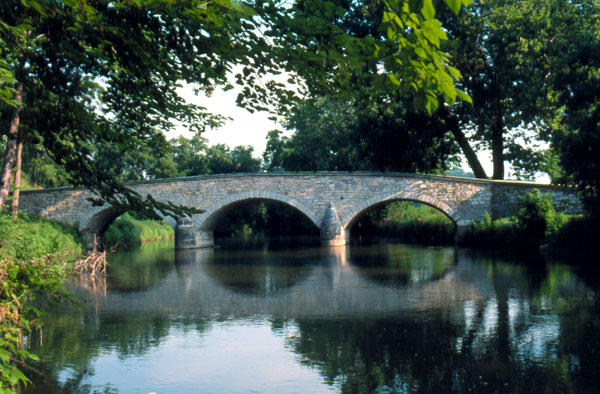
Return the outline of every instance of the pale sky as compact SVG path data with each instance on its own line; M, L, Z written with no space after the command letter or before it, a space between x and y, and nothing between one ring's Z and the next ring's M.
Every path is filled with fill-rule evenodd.
M201 135L208 139L208 144L213 145L221 143L225 144L232 148L241 145L249 145L254 147L254 157L261 158L266 146L266 138L268 131L275 129L285 130L280 124L268 119L270 115L265 112L257 112L251 113L245 109L238 107L235 101L238 93L237 89L226 91L217 88L209 98L202 93L196 96L190 86L179 89L179 93L188 101L205 107L212 113L228 116L234 119L228 121L221 128L206 131ZM491 176L493 169L490 151L484 151L477 154L487 174ZM192 134L184 126L166 134L169 139L181 135L191 138ZM549 177L544 174L537 178L538 182L549 183ZM462 169L468 172L471 171L463 157ZM507 171L510 171L510 166L506 163Z
M231 148L241 145L249 145L254 147L254 157L261 157L266 147L266 138L268 131L278 128L282 131L284 127L269 119L270 115L266 112L256 111L252 113L236 105L237 89L226 91L217 88L209 98L202 93L196 96L191 87L185 87L177 90L187 101L207 108L212 113L227 116L234 119L228 121L220 128L202 133L203 137L207 138L210 145L222 143L227 145ZM167 134L169 139L182 134L188 138L193 135L183 126Z

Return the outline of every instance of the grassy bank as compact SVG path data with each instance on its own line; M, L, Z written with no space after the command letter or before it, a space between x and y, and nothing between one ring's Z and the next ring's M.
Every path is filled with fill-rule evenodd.
M174 236L174 231L170 225L164 221L158 221L143 218L134 213L128 213L122 215L114 221L104 234L104 242L109 246L118 244L122 246L139 244L145 242L157 240L172 239Z
M414 203L406 201L390 203L386 208L385 217L378 228L378 235L398 238L406 242L422 244L447 245L454 243L455 225L445 214L438 210L427 205Z
M13 221L12 216L6 213L0 214L0 259L8 259L20 261L28 261L46 256L73 252L83 250L85 245L83 239L73 227L55 222L42 218L31 218L26 213L20 212L17 221Z
M73 299L64 288L62 283L67 274L63 265L45 257L49 255L58 255L83 250L83 240L74 228L39 218L32 218L20 213L17 221L13 221L11 215L3 212L0 216L0 393L16 393L20 391L20 387L29 381L25 375L28 371L27 362L38 358L27 351L25 345L32 331L40 328L43 311L39 306L51 302L60 302Z
M374 210L368 213L354 226L352 236L375 237L391 238L408 243L432 245L450 245L454 243L455 226L451 220L440 211L430 206L409 201L398 201L389 204L378 210Z

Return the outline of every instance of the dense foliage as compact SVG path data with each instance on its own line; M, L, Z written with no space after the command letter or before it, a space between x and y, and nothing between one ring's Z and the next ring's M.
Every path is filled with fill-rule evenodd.
M435 173L447 170L456 164L458 150L454 141L447 137L444 125L435 117L430 117L422 111L415 111L406 100L389 101L383 96L372 95L367 99L346 101L323 97L313 100L308 100L296 107L284 123L285 128L294 132L290 137L283 136L281 132L276 130L269 132L267 139L267 146L263 156L265 168L270 171L279 170L305 171L310 170L363 170Z
M181 83L195 84L196 90L210 94L216 85L233 88L227 77L234 64L242 69L235 82L243 87L237 103L251 109L265 109L266 103L273 101L284 107L295 94L280 83L261 80L262 76L279 74L281 67L309 82L314 70L308 64L315 59L300 48L311 39L315 27L334 26L329 19L344 9L331 10L331 3L314 4L309 14L302 13L304 6L261 2L249 3L255 10L239 2L190 0L184 4L168 0L114 1L93 0L88 2L44 0L9 0L0 4L0 56L0 109L8 138L0 180L0 207L7 197L17 149L22 142L42 144L50 158L66 168L71 184L89 187L103 200L120 209L153 210L176 216L183 213L179 208L139 195L123 186L97 163L101 156L95 155L94 148L119 146L123 151L150 152L154 149L164 150L166 140L161 132L172 128L177 120L196 132L219 125L224 118L208 113L204 108L185 102L177 90ZM442 92L445 100L452 103L460 93L454 89L453 79L460 75L448 65L448 57L439 44L447 39L434 15L432 0L416 1L388 1L381 10L390 50L381 52L378 45L364 36L357 40L346 34L337 44L343 44L345 53L329 51L323 40L307 50L330 59L325 77L335 74L340 61L355 67L363 62L381 59L386 66L384 74L403 92L410 90L420 98L414 103L429 110L438 105L437 92ZM470 0L445 0L455 13Z
M252 234L256 235L277 236L317 236L319 232L318 228L303 214L294 208L277 201L262 201L258 202L251 202L245 205L239 206L229 212L220 219L214 230L215 237L228 237L240 235L242 236Z
M600 155L600 27L600 1L582 1L571 7L573 18L577 20L577 29L569 29L561 37L566 42L556 56L556 66L552 74L555 100L565 115L560 119L559 130L553 136L553 145L560 154L560 163L564 170L562 181L574 184L581 192L588 211L596 221L600 219Z
M354 239L358 239L362 242L376 237L391 238L402 242L428 245L454 245L455 231L455 225L449 217L437 209L427 205L408 201L395 201L367 212L358 219L351 229L351 234Z
M116 207L142 209L156 208L167 214L177 211L177 207L147 199L121 186L117 180L98 165L96 151L104 144L131 151L144 151L145 147L164 151L167 142L161 132L173 128L176 121L186 124L193 132L220 125L222 118L208 113L204 108L185 102L177 90L182 82L196 84L198 91L210 91L214 85L228 85L226 77L232 65L253 63L256 72L278 67L271 63L256 60L268 58L262 53L267 47L266 42L253 33L255 26L251 20L251 10L239 4L226 1L210 2L190 1L184 6L166 0L130 2L32 0L27 2L10 0L0 4L0 37L2 61L10 75L2 81L3 93L1 106L3 133L9 134L2 175L2 188L4 199L10 178L16 140L42 144L49 157L67 170L70 183L89 187L100 197ZM244 85L254 85L248 81L240 81Z
M36 355L29 352L25 346L26 342L32 331L40 328L42 324L41 319L43 311L40 307L41 303L54 302L61 302L72 299L61 284L66 274L61 266L46 259L42 259L26 262L19 262L9 259L0 259L0 393L18 393L20 386L29 382L24 373L27 369L27 362L38 359Z

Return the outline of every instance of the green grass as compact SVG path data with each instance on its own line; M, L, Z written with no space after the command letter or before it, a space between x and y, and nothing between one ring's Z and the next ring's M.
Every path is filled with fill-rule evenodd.
M109 246L118 244L121 245L134 245L149 241L156 240L169 239L174 237L174 231L169 224L164 221L159 221L139 218L137 215L130 213L125 213L115 220L107 230L104 235L104 242Z
M377 234L382 236L399 238L403 241L407 242L423 244L443 244L445 245L454 243L455 225L443 212L427 205L415 203L408 201L398 201L390 204L386 206L383 213L383 217L378 224Z
M11 213L5 212L0 214L0 259L8 259L20 261L28 261L43 257L49 254L54 255L84 250L84 245L83 239L75 228L39 217L29 217L25 212L20 212L17 221L13 221Z

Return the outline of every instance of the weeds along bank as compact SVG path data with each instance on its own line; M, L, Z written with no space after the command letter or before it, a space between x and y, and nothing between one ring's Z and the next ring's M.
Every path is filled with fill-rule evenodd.
M27 373L31 372L27 366L28 362L37 360L37 356L27 351L25 344L33 331L41 328L43 311L42 305L60 302L70 302L75 299L62 286L70 268L59 259L52 259L47 256L74 253L77 258L83 249L83 240L74 228L40 218L31 218L22 212L17 220L13 221L11 214L0 214L0 393L17 393L20 386L28 383Z
M83 239L79 234L75 228L39 217L31 218L26 213L20 212L17 220L13 221L11 214L0 214L0 258L7 258L22 261L27 261L43 257L49 254L54 255L75 252L81 252L84 246Z
M21 386L26 385L29 381L26 375L33 371L27 366L29 362L37 360L36 356L26 350L27 341L33 331L41 328L44 310L42 306L54 303L75 302L74 297L63 288L63 281L77 269L73 264L67 264L61 256L69 255L69 259L77 259L85 248L85 241L77 230L72 227L41 218L32 218L23 212L19 214L18 220L14 221L9 213L1 213L0 218L0 393L18 393ZM150 240L172 238L174 234L172 229L167 223L141 219L134 214L128 213L117 219L107 233L110 243L122 245L139 243Z

